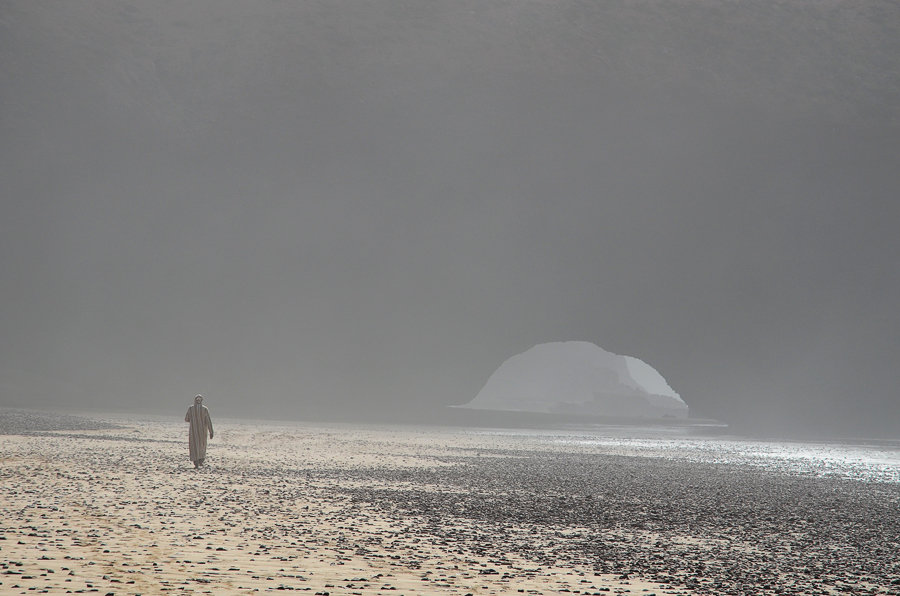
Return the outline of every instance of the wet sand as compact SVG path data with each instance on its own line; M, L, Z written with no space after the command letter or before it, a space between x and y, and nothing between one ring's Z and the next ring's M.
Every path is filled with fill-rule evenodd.
M430 428L231 422L218 420L205 467L196 471L187 459L187 427L176 418L104 417L55 419L50 415L21 416L0 437L0 594L68 593L143 594L302 592L321 595L502 594L900 594L900 484L786 473L753 466L691 462L621 454L604 447L538 441L526 434Z

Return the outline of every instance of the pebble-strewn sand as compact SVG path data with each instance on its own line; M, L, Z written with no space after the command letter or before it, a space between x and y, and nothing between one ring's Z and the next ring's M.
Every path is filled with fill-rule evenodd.
M208 467L195 471L187 458L186 425L174 418L105 418L105 427L71 419L54 425L50 416L40 415L2 435L0 443L0 594L69 593L129 594L236 593L303 591L312 594L657 594L900 594L900 485L777 473L756 467L697 463L608 453L604 448L542 443L524 435L438 429L235 423L216 420L216 436L209 444Z

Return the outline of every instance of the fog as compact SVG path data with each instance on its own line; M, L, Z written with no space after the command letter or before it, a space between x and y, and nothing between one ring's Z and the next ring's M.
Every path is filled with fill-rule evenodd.
M213 415L297 418L328 412L363 418L470 401L502 361L542 341L583 340L645 361L661 372L697 416L719 417L743 432L895 437L898 427L900 152L900 7L891 3L754 2L408 1L60 1L0 0L0 405L132 409L181 415L195 393L203 393Z

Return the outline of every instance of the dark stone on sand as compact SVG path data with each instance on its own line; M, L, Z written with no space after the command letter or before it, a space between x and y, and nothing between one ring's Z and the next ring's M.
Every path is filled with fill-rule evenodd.
M609 455L538 452L490 453L483 449L469 457L446 457L444 462L461 464L427 469L371 470L334 470L331 474L337 479L391 481L407 486L441 486L442 490L357 487L340 489L353 499L379 508L384 516L418 517L424 520L416 537L445 544L447 549L500 559L511 552L542 565L566 564L593 567L598 573L614 573L623 580L635 576L704 593L745 593L749 585L759 594L814 593L845 588L845 580L869 584L878 593L900 584L900 567L890 549L900 531L900 516L895 515L900 491L898 483L869 483L837 478L805 476L748 467ZM507 532L509 527L530 528L525 536ZM696 539L696 543L681 540L686 536ZM806 572L819 569L818 578ZM588 528L573 533L566 528Z

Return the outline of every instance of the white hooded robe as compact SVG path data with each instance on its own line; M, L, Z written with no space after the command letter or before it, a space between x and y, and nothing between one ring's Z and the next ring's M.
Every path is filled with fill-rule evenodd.
M190 460L195 463L202 460L206 457L207 439L207 432L211 438L213 434L213 427L208 409L202 405L195 404L189 407L185 417L185 422L190 422L189 433L189 446Z

